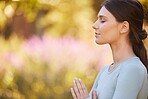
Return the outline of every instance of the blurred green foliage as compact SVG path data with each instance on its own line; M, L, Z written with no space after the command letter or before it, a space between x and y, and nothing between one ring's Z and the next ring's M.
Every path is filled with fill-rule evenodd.
M40 36L41 36L45 33L49 33L50 35L57 36L69 35L74 36L78 38L86 38L88 31L90 31L90 25L92 22L91 20L94 14L94 12L91 6L92 6L93 1L91 0L80 0L82 1L76 0L15 0L8 0L6 1L2 1L0 2L1 8L1 13L3 17L3 18L0 19L1 23L1 28L3 32L2 34L3 34L6 39L10 37L10 35L15 33L20 36L18 37L23 37L27 38L31 36L31 34L36 34Z
M1 38L0 43L0 47L3 49L0 49L1 53L0 68L0 99L67 99L72 98L70 93L70 89L73 84L73 79L76 77L82 78L89 91L94 80L96 73L97 75L97 70L96 66L97 66L99 61L99 66L102 66L102 59L110 60L108 54L103 52L108 49L108 47L100 48L98 50L93 47L88 45L86 42L69 37L59 38L53 38L46 36L41 37L43 38L33 37L28 40L21 40L16 37L14 37L7 42L4 42L4 39ZM99 57L105 55L105 57Z
M72 99L70 92L70 88L72 87L73 83L73 79L76 77L82 78L88 89L90 90L96 75L102 66L106 63L111 61L110 54L108 46L98 46L94 45L93 36L93 31L91 26L100 8L99 4L100 5L103 0L51 0L0 0L0 36L0 58L1 56L0 65L0 99ZM146 0L141 0L147 6ZM146 22L144 27L147 29L147 22ZM147 39L145 42L148 43Z
M82 78L88 89L90 90L97 72L96 66L98 65L98 60L100 60L100 67L102 58L95 56L104 50L99 49L99 53L93 46L90 46L86 43L89 43L92 36L90 33L92 31L91 26L94 15L94 11L92 7L93 2L90 0L40 0L6 0L0 1L0 12L1 16L0 21L0 32L1 36L0 41L0 54L1 58L0 63L0 99L68 99L72 98L70 93L70 89L73 84L73 79L76 77Z

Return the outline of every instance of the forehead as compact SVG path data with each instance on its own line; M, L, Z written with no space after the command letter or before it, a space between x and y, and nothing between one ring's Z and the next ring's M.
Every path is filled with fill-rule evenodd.
M110 19L115 19L115 17L103 6L100 10L98 14L98 17L104 17Z

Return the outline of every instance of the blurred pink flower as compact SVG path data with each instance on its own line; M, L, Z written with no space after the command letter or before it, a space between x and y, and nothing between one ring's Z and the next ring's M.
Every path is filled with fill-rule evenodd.
M95 63L95 64L99 64L100 66L104 65L104 64L108 57L108 51L106 51L110 48L106 46L103 47L93 48L83 41L77 40L71 37L53 38L52 38L48 36L43 36L42 38L34 37L24 43L22 49L26 55L30 56L42 62L45 62L52 66L56 68L62 68L62 66L75 66L78 68L83 69L88 68L88 66Z
M5 63L10 64L10 65L15 67L17 69L21 69L23 65L24 64L22 59L20 58L22 57L20 57L15 53L11 51L9 52L7 52L0 56L4 57L3 58L3 63Z

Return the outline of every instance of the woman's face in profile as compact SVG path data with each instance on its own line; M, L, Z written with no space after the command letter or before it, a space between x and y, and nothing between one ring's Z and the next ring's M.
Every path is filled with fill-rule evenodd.
M105 44L109 43L110 44L116 42L118 39L119 41L120 35L120 27L121 27L120 23L116 21L115 17L103 6L100 10L97 17L98 17L98 18L95 23L94 23L92 27L95 29L95 34L96 40L94 41L98 44Z

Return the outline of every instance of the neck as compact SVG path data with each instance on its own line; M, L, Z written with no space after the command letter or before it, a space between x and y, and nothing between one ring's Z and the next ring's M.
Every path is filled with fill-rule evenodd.
M133 51L132 46L127 42L121 42L123 43L111 44L110 44L112 51L114 64L118 64L133 57L136 56Z

